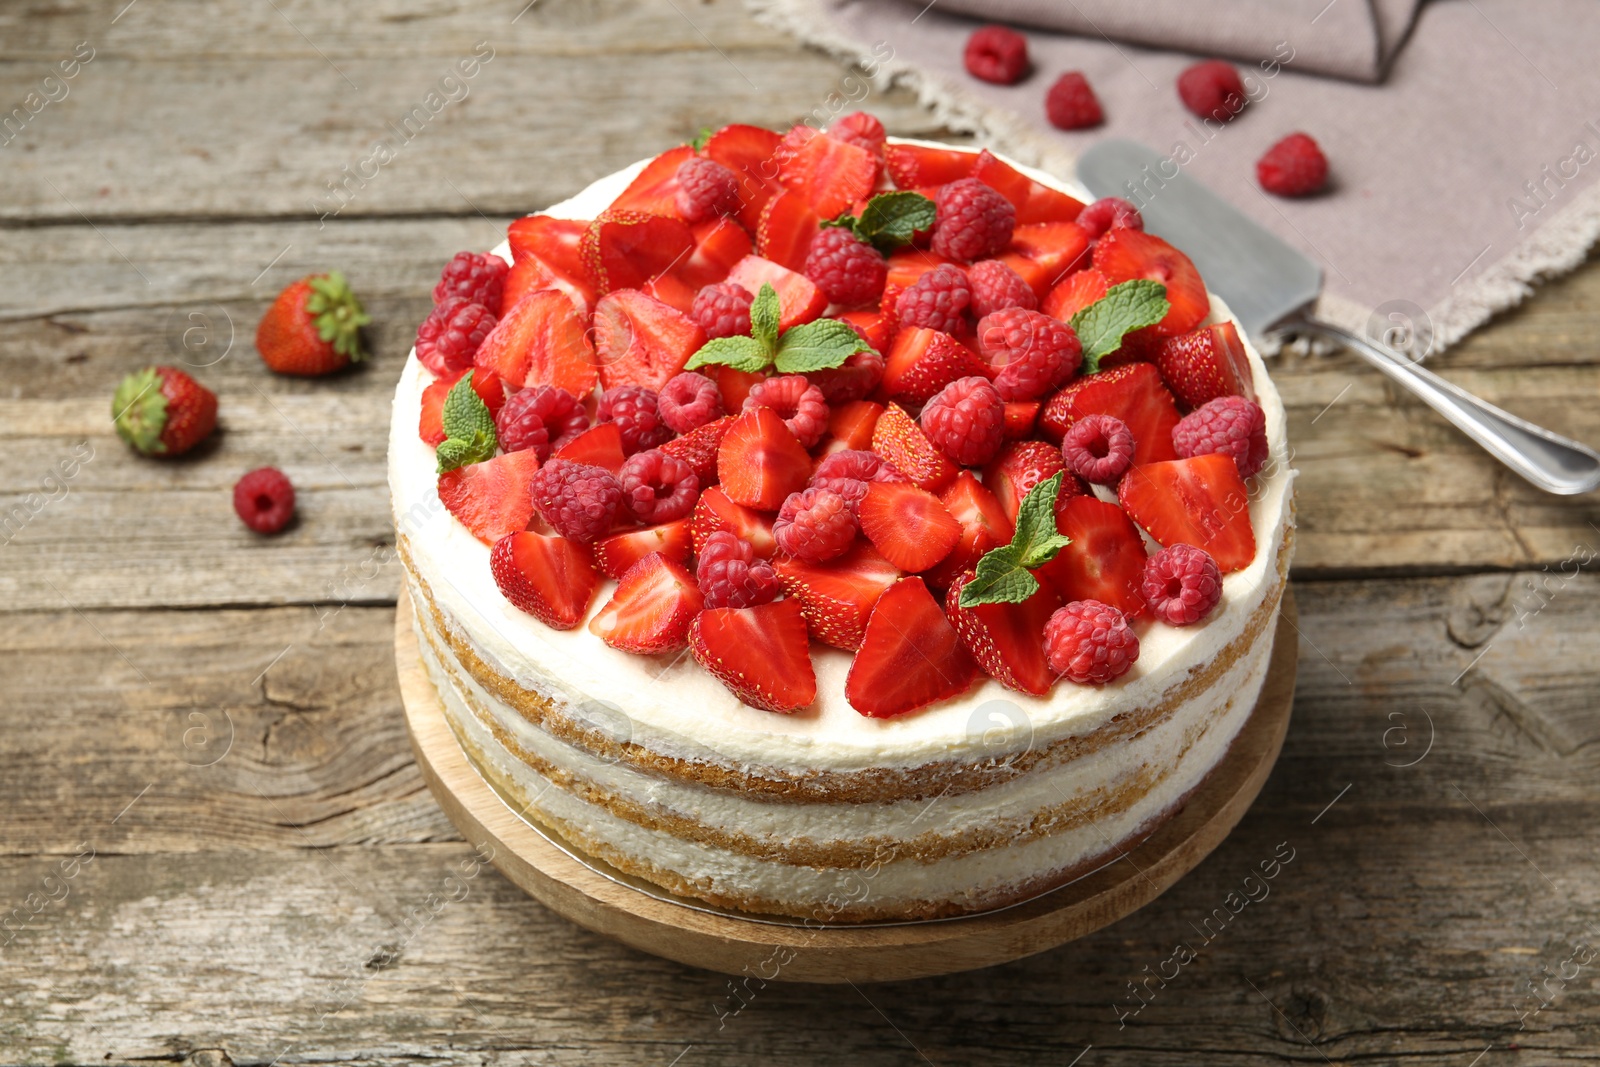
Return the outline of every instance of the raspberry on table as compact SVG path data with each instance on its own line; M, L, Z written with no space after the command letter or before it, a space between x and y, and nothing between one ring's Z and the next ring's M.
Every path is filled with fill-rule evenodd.
M887 138L886 131L881 121L867 112L857 111L836 118L827 128L827 133L837 140L863 148L877 155L881 155Z
M1209 553L1191 545L1179 543L1163 548L1145 562L1140 588L1141 595L1158 620L1177 626L1191 625L1207 617L1221 600L1222 579L1219 567Z
M444 268L440 279L433 291L433 302L440 304L452 297L458 297L486 308L492 314L498 316L501 312L505 279L510 269L506 261L494 254L465 251L456 254Z
M1264 190L1285 197L1306 196L1320 191L1325 185L1328 174L1328 161L1316 141L1304 133L1296 132L1287 136L1268 149L1257 163L1258 182Z
M1215 398L1182 418L1172 430L1173 445L1181 459L1213 453L1227 454L1234 459L1242 478L1248 478L1259 472L1270 457L1264 410L1257 403L1244 397L1230 395Z
M909 479L875 453L863 450L841 450L824 456L813 473L810 484L812 488L826 489L841 495L853 511L859 505L867 490L868 484L875 481L904 482Z
M1044 642L1047 661L1051 669L1069 680L1081 684L1103 685L1125 674L1139 658L1139 639L1119 609L1093 599L1070 602L1052 614L1045 627Z
M743 410L747 411L760 407L772 408L804 447L810 448L820 440L828 425L829 409L821 390L802 375L792 374L764 379L753 386L744 401Z
M1061 442L1061 451L1069 469L1090 483L1112 486L1116 484L1131 466L1134 455L1134 439L1130 430L1122 420L1107 414L1090 414L1079 419L1068 429Z
M920 426L930 441L955 463L962 466L979 466L991 460L1004 442L1004 402L989 380L979 375L959 379L946 386L928 401L920 415Z
M720 530L707 537L697 556L696 578L706 608L726 607L737 608L756 606L776 599L781 587L776 570L768 560L755 558L752 546L729 531Z
M677 170L678 187L674 203L683 219L691 224L711 220L737 211L739 207L738 178L728 167L708 158L696 156L684 161Z
M1214 59L1195 63L1184 70L1177 79L1177 92L1184 106L1198 117L1212 119L1218 122L1228 122L1243 110L1247 102L1245 88L1236 67L1224 60Z
M864 398L876 388L884 375L885 363L883 356L871 348L858 351L850 356L840 366L807 373L808 379L821 390L825 401L832 407ZM857 333L867 340L858 328Z
M882 295L887 276L887 264L884 258L874 247L858 238L847 228L830 226L820 230L813 236L805 259L803 272L825 295L831 303L844 306L855 306L874 303Z
M610 532L617 511L622 502L622 488L616 477L602 467L555 458L533 474L530 483L530 492L535 509L556 532L575 542L588 544Z
M657 398L658 411L661 421L674 433L685 434L724 415L720 390L710 378L692 371L685 371L676 375L664 385Z
M1045 102L1046 115L1052 125L1064 130L1078 130L1100 125L1104 120L1103 110L1097 97L1082 72L1069 72L1062 75L1048 91Z
M544 462L553 451L589 427L589 416L578 399L565 389L546 385L525 388L511 395L495 416L496 432L500 447L507 453L530 449L534 451L540 462Z
M1039 312L1013 308L994 312L979 321L977 336L980 355L997 371L992 383L1003 401L1025 401L1037 399L1062 384L1076 372L1082 360L1082 344L1069 326Z
M649 525L670 522L690 514L699 496L699 479L689 464L658 449L650 449L635 454L624 462L617 477L621 488L623 501L637 519Z
M418 328L415 344L417 358L433 373L440 376L472 366L475 354L498 320L485 306L457 297L448 297L433 308Z
M813 487L793 493L785 500L773 525L773 534L779 548L791 557L818 563L838 557L850 548L858 532L858 523L849 503L842 495L830 489Z
M968 39L964 53L964 65L968 72L978 79L996 84L1011 85L1021 80L1029 70L1029 59L1026 38L1008 27L999 25L986 25L975 30Z
M947 184L940 189L936 203L936 219L932 239L932 249L937 254L951 259L970 261L991 257L1005 250L1014 235L1016 208L999 192L975 178L964 178Z
M628 455L663 444L673 436L673 432L660 418L657 393L645 387L636 385L623 385L602 393L598 404L596 418L599 423L613 422L617 425L621 434L624 454Z
M949 264L944 264L927 272L899 294L896 306L898 325L923 327L957 335L966 332L966 314L972 300L972 292L965 273L959 268Z
M289 523L295 511L295 492L288 478L276 468L263 467L246 473L236 484L233 493L233 506L240 519L255 532L266 534L278 533Z
M1077 225L1087 233L1092 241L1112 229L1123 228L1143 231L1144 226L1142 217L1135 206L1127 200L1117 197L1105 197L1086 205L1075 220Z
M750 310L754 295L737 283L722 282L704 286L696 295L691 306L690 316L705 332L708 339L740 335L749 335L751 330Z
M1014 307L1036 311L1038 304L1037 296L1031 287L1008 264L1000 260L982 260L968 269L967 276L972 295L971 308L974 317L980 319L996 311Z

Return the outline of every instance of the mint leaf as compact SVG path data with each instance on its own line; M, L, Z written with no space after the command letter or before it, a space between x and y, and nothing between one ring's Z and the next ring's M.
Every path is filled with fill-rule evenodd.
M805 373L841 366L853 353L871 349L848 324L834 319L819 319L792 328L784 332L774 360L775 369L784 374Z
M781 312L781 303L773 286L769 283L764 282L755 297L750 310L751 324L751 337L761 345L763 350L769 357L776 350Z
M997 603L1021 603L1038 591L1040 585L1030 570L1050 562L1071 540L1058 532L1055 523L1055 505L1064 475L1059 472L1030 490L1019 509L1014 537L1010 544L991 550L978 561L975 577L963 588L959 600L960 607L969 607Z
M442 474L459 467L488 460L494 457L497 447L494 435L477 432L469 439L451 437L440 444L436 451L438 473Z
M697 135L691 142L691 146L697 153L702 151L713 135L714 131L710 126L702 126Z
M442 408L443 428L448 438L471 440L478 433L486 434L491 441L495 440L495 422L485 403L472 387L473 371L469 370L448 392Z
M834 219L822 222L822 226L847 228L858 238L869 243L886 254L911 241L916 233L931 228L936 220L936 209L933 200L913 191L895 191L872 196L859 217L844 212Z
M1166 315L1170 307L1164 285L1148 279L1137 279L1113 285L1104 297L1073 314L1070 325L1083 345L1082 374L1098 373L1100 359L1119 348L1125 334L1157 323Z
M991 550L978 560L975 577L963 587L959 600L960 606L969 608L992 603L1022 603L1039 590L1038 580L1022 565L1020 555L1013 546L1007 545Z
M685 364L685 369L691 370L710 365L725 365L749 373L762 371L771 360L769 349L753 338L741 335L712 339L700 348Z

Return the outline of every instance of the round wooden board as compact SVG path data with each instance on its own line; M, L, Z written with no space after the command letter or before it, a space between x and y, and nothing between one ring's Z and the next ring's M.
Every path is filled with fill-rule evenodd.
M1293 594L1285 593L1267 675L1257 706L1226 756L1177 814L1121 859L1059 889L1010 908L952 920L858 927L785 925L686 906L615 881L568 854L513 811L469 763L446 720L435 689L420 660L409 597L402 592L396 618L396 661L410 736L423 776L447 815L473 844L493 847L493 864L518 887L569 920L647 952L706 969L794 981L829 983L900 980L988 967L1050 949L1106 926L1150 902L1197 865L1226 837L1259 793L1278 756L1290 717L1297 664Z

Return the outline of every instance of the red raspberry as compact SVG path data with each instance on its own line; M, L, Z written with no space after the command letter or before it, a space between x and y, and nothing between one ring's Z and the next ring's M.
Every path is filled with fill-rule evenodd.
M1217 453L1229 455L1234 459L1242 478L1252 477L1265 465L1269 455L1269 448L1264 411L1258 404L1243 397L1230 395L1216 398L1182 418L1172 431L1173 444L1180 458L1191 458L1198 455Z
M457 297L449 297L434 307L418 329L415 344L418 360L438 377L473 365L473 356L496 323L496 317L483 306Z
M494 253L477 253L464 251L456 254L444 268L440 279L433 291L434 304L441 304L450 297L458 297L482 306L496 317L501 313L504 284L510 266Z
M813 487L793 493L785 500L773 525L773 534L779 548L788 555L806 561L820 563L837 557L849 549L856 537L858 523L849 503L842 495L829 489Z
M240 478L233 490L233 506L240 519L255 532L266 534L278 533L289 523L295 511L295 494L292 484L282 472L272 467L264 467L249 472Z
M864 497L870 482L906 482L906 477L875 453L862 450L842 450L827 454L817 465L810 483L812 488L830 490L842 496L853 511Z
M1277 195L1288 197L1306 196L1321 190L1327 181L1328 162L1318 144L1306 134L1297 132L1289 135L1267 150L1257 163L1258 180L1262 188Z
M963 466L979 466L991 460L1004 441L1004 403L989 380L979 375L955 380L929 400L921 411L919 422L928 439L956 464Z
M979 322L977 339L980 353L989 364L998 369L993 385L1004 401L1025 401L1037 399L1063 383L1075 373L1082 361L1082 344L1069 326L1039 312L1013 308L992 313Z
M775 600L780 590L779 578L772 564L766 560L755 558L752 546L729 531L719 530L707 538L698 555L696 577L706 608L723 607L743 608L766 603Z
M1191 625L1207 617L1221 600L1222 580L1218 565L1208 553L1197 547L1179 543L1162 549L1146 561L1139 591L1157 619L1175 626Z
M640 521L649 524L667 523L683 517L692 510L699 496L699 479L689 464L658 449L650 449L631 456L623 464L618 475L624 503Z
M887 274L887 262L877 250L844 227L827 227L818 231L811 241L804 265L804 274L821 289L831 303L846 306L862 305L876 302L883 292Z
M811 383L821 390L825 401L832 407L864 398L875 389L883 377L885 365L884 357L875 350L867 349L856 352L845 360L839 367L810 372L806 375Z
M886 142L886 131L881 121L869 113L858 111L843 115L828 126L827 133L837 140L863 148L876 155L881 155Z
M724 282L705 286L696 294L689 315L705 332L708 339L739 335L749 335L751 330L750 313L753 295L737 283Z
M969 38L964 51L964 64L968 72L980 80L1003 85L1015 84L1025 76L1030 68L1026 38L1006 26L988 25L975 30Z
M579 400L563 388L542 385L522 389L510 396L495 417L496 430L501 450L510 453L532 448L542 464L552 451L589 427L589 417Z
M985 260L975 264L966 272L972 294L972 315L979 319L995 311L1015 307L1030 310L1037 310L1037 297L1033 290L1008 264L1000 260Z
M663 387L657 399L658 410L661 421L674 433L685 434L722 416L724 411L720 392L715 382L703 375L693 372L681 372L668 381Z
M1045 108L1048 120L1056 127L1065 130L1075 130L1099 126L1104 120L1103 110L1091 86L1081 72L1069 72L1061 76L1051 87L1046 95Z
M1243 109L1247 101L1244 87L1238 71L1230 64L1219 59L1197 62L1184 70L1177 79L1177 92L1185 107L1197 116L1227 123Z
M785 424L804 447L810 448L820 440L828 425L829 409L821 390L812 384L801 374L777 376L758 382L747 395L743 405L745 411L760 407L772 408L783 419Z
M938 193L932 247L936 254L952 259L970 261L991 257L1003 251L1011 241L1015 226L1016 208L1000 193L975 178L964 178L944 185Z
M1061 440L1061 451L1069 469L1088 482L1105 485L1115 485L1132 464L1134 453L1133 434L1122 420L1108 414L1090 414L1075 421Z
M1087 233L1092 241L1112 229L1123 228L1143 231L1144 226L1142 218L1135 206L1125 199L1114 197L1106 197L1095 201L1084 207L1075 221L1077 225Z
M534 507L556 532L578 543L588 544L609 533L623 495L618 479L604 468L555 458L532 475L530 490Z
M966 313L972 299L971 289L964 272L953 265L945 264L925 273L916 281L900 293L896 305L896 314L901 327L919 326L957 335L967 332Z
M739 208L738 178L730 169L709 158L695 156L683 162L676 172L678 184L675 201L679 213L688 223L698 223L730 214Z
M1139 640L1120 610L1096 600L1071 601L1053 614L1045 625L1044 638L1046 657L1051 669L1071 681L1081 684L1103 685L1125 674L1139 657Z
M663 423L659 413L657 393L645 387L636 385L624 385L602 393L597 407L597 421L601 423L612 422L617 424L621 433L624 453L628 455L663 444L673 436L671 429Z

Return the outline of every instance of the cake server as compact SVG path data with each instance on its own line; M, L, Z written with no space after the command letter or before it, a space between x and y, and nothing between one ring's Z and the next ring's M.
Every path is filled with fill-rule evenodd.
M1513 415L1448 382L1387 345L1312 316L1312 308L1322 288L1322 268L1182 171L1169 180L1163 171L1173 168L1159 153L1134 142L1107 139L1093 146L1079 158L1077 176L1095 197L1129 196L1129 190L1145 190L1140 210L1146 229L1186 252L1208 285L1226 301L1254 342L1291 333L1315 334L1338 342L1420 398L1512 470L1543 491L1564 495L1587 493L1600 485L1600 453Z

